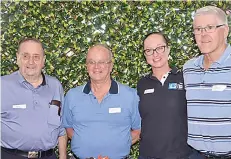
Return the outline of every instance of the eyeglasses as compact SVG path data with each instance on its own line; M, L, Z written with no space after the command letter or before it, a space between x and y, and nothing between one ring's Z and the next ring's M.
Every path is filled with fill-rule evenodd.
M97 66L103 67L112 62L113 61L97 61L99 62L93 61L87 61L87 65L92 66L99 65Z
M31 59L31 57L33 61L40 61L41 59L41 55L37 54L32 55L32 56L27 53L22 53L21 55L23 60L25 60L26 61Z
M210 33L212 33L216 31L216 29L220 27L225 25L226 24L222 24L220 25L209 25L205 27L198 27L193 29L193 33L196 35L198 35L202 33L202 30L205 30L205 32Z
M165 50L166 46L158 46L160 47L156 47L155 49L146 49L144 50L144 54L148 56L155 54L153 53L155 52L159 54L161 54L165 52Z

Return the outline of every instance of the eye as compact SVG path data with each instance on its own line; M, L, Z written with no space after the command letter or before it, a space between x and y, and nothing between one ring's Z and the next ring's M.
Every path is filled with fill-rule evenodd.
M208 26L207 27L208 30L212 30L216 27L211 25L210 25Z
M34 59L35 61L39 61L40 60L40 56L38 55L34 55Z
M87 63L91 65L95 64L95 62L93 61L88 61Z
M199 32L203 29L201 28L197 27L199 28L194 28L194 31Z
M159 51L163 51L164 50L164 46L159 46L161 47L157 47L156 50Z
M151 49L146 49L145 51L146 53L150 53L151 51Z
M23 54L23 59L27 60L28 58L29 60L29 55L27 54Z

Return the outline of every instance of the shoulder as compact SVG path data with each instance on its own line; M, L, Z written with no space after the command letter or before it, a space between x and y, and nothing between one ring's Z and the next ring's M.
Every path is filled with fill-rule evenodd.
M151 77L150 73L145 73L147 74L143 74L140 78L137 83L137 86L143 83L145 83L150 80L150 75Z
M17 72L18 71L14 72L8 75L1 76L1 82L8 83L10 83L17 80L18 79L18 75Z
M172 75L182 76L183 74L183 73L182 69L177 69L175 66L171 71L170 75L174 74Z
M67 92L66 96L71 97L74 95L76 96L77 94L77 96L83 93L83 90L86 84L80 86L78 86L74 88L72 88Z
M199 58L202 58L200 57L204 55L199 55L201 56L195 57L189 60L184 64L183 69L183 70L188 68L195 67L195 65L194 65L197 60L199 60Z
M117 82L119 90L119 93L133 94L136 93L136 89L129 87L128 85L122 84L119 82Z
M45 74L45 78L46 82L50 83L54 83L60 85L61 85L61 83L56 77Z

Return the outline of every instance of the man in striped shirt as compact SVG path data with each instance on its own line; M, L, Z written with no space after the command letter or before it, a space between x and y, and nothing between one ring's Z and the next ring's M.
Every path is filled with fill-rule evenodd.
M231 158L231 46L227 43L227 39L229 31L227 16L223 10L213 6L207 6L197 10L194 16L193 25L193 30L196 42L202 55L196 58L189 60L184 66L184 79L186 92L188 115L188 144L190 145L203 156L207 158Z

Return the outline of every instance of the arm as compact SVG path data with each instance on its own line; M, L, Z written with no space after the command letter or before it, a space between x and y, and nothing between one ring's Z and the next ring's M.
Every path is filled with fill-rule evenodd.
M140 134L141 130L139 129L135 130L131 130L132 144L135 144L140 138Z
M132 116L132 121L131 132L132 144L134 144L140 139L141 127L141 119L138 108L139 104L139 96L138 96L136 91L134 91L134 99L133 103Z
M58 144L59 142L58 146L59 150L59 159L66 159L67 157L67 148L66 150L67 146L67 135L63 135L65 136L60 136L58 139Z
M66 128L67 136L69 139L72 139L73 133L73 128Z

